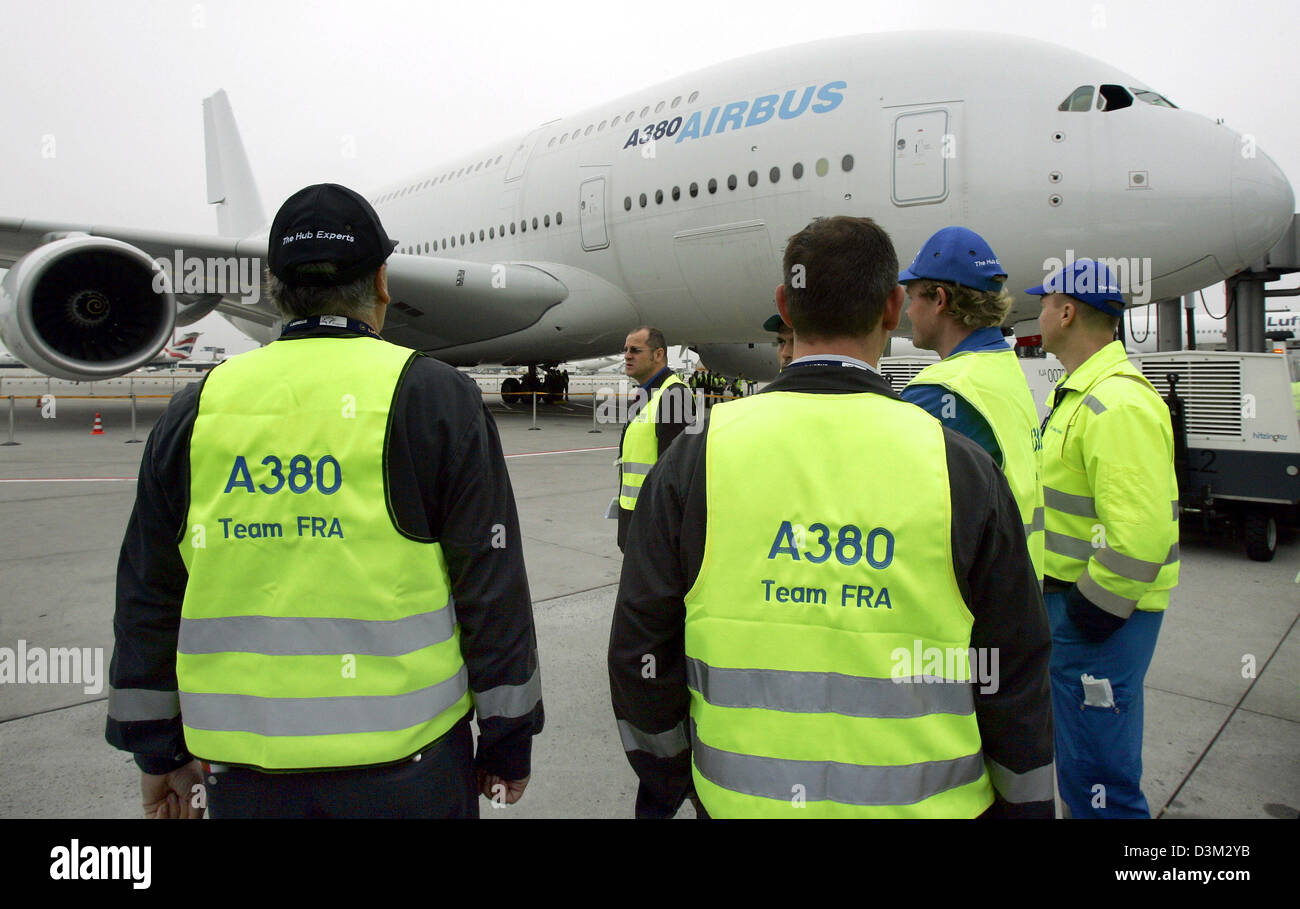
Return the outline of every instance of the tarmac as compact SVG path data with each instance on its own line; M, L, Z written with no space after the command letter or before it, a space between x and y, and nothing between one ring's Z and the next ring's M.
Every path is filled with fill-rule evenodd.
M35 399L15 400L13 434L18 446L0 446L0 648L91 648L82 683L0 682L0 818L127 818L140 816L139 775L131 756L106 744L104 733L117 556L133 502L142 444L129 444L131 403L122 399L80 400L59 395L55 417L44 419ZM1143 787L1154 815L1169 818L1295 818L1300 815L1300 540L1284 539L1273 562L1251 563L1236 540L1206 535L1184 526L1181 582L1164 622L1146 686ZM497 809L479 802L486 818L631 818L637 781L622 751L609 700L605 656L621 561L615 542L615 522L602 517L616 486L617 425L594 425L590 404L541 405L534 423L530 407L506 408L489 397L506 453L523 532L541 664L547 728L534 742L532 778L519 804ZM166 399L141 397L136 403L139 440L165 408ZM7 394L31 394L8 379L0 387L0 442L7 438ZM89 682L97 657L102 660L99 691ZM98 383L97 393L129 393L124 387ZM102 413L103 435L91 435L95 412ZM693 816L688 802L678 817ZM137 395L154 392L141 382Z

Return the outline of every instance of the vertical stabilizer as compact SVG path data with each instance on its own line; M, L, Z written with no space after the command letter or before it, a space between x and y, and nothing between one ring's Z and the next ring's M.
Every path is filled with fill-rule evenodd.
M221 236L244 237L266 226L267 222L248 159L225 90L220 90L203 101L208 202L217 206L218 231Z

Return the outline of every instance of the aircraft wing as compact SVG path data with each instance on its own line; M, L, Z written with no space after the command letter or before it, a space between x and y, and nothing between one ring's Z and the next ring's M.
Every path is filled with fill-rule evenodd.
M150 361L171 337L174 325L187 325L215 310L240 325L241 321L272 330L279 317L262 292L265 233L240 238L30 219L0 218L0 267L15 266L4 279L5 299L0 300L0 330L8 347L49 374L78 380L117 375ZM570 295L568 286L544 263L513 262L487 263L394 253L387 262L391 302L387 322L407 345L430 351L497 338L527 328ZM133 323L125 331L112 313L113 301L132 300L130 311L118 310ZM172 293L158 293L157 269L168 272Z

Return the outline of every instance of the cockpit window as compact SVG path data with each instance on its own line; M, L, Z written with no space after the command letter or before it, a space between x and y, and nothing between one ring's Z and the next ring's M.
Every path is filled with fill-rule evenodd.
M1099 90L1096 109L1104 111L1112 111L1130 107L1133 103L1133 97L1124 87L1116 85L1103 84Z
M1137 99L1152 105L1172 108L1176 109L1178 107L1161 95L1152 91L1130 87L1130 91L1137 97Z
M1081 112L1091 110L1094 87L1086 85L1077 88L1059 105L1058 110L1069 112Z

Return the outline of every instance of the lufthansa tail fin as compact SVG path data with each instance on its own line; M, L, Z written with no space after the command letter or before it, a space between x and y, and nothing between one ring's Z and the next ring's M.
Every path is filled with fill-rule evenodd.
M208 202L217 206L218 231L221 236L244 237L266 226L267 221L227 95L224 90L220 90L203 101Z

